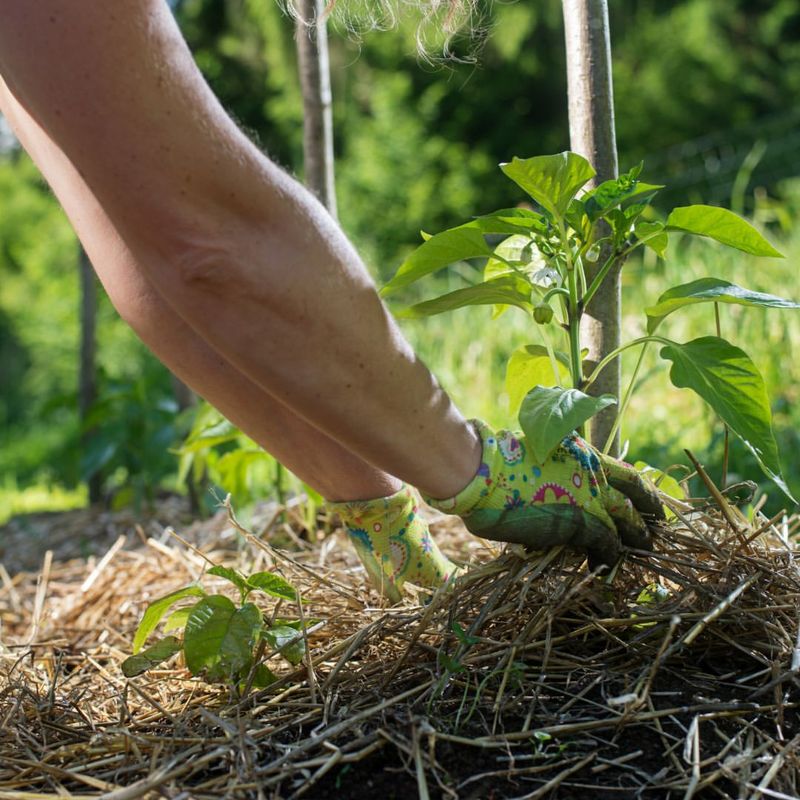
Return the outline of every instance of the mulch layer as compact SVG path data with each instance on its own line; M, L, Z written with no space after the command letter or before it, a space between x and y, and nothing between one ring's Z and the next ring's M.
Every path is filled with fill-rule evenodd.
M432 529L445 550L471 567L449 592L410 591L401 605L388 607L371 589L335 520L320 520L320 530L305 531L299 507L264 506L244 527L228 505L210 521L187 523L180 509L171 506L152 517L89 512L16 520L0 530L0 799L67 798L338 798L431 798L497 800L504 798L797 798L800 794L800 561L791 536L800 519L755 514L751 522L719 495L716 501L668 501L676 516L657 533L654 553L629 551L610 577L592 574L581 557L559 548L535 553L493 546L469 536L455 520L431 513ZM146 603L192 581L225 593L228 585L205 573L212 562L248 571L275 570L299 589L303 605L259 600L266 616L302 616L309 622L306 659L295 668L267 652L268 664L280 679L268 689L246 692L192 677L179 657L139 677L127 680L120 671Z

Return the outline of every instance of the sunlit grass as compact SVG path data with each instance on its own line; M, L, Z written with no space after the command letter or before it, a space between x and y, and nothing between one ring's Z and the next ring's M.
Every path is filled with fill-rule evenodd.
M23 487L19 487L15 479L11 476L7 476L0 486L0 524L4 524L15 515L51 511L61 511L84 507L87 503L87 492L86 487L82 485L74 489L68 489L56 484L47 484L41 483Z

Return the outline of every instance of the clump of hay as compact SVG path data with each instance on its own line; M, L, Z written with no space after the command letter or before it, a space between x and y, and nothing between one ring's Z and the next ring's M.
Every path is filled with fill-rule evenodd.
M489 550L450 518L432 517L432 526L445 548L477 563L450 591L413 597L389 609L370 591L340 532L306 541L287 517L272 509L250 533L230 513L180 532L188 547L172 535L121 534L102 559L45 560L39 572L0 573L0 798L71 797L139 798L304 797L538 798L543 797L794 797L798 796L798 676L800 668L800 569L789 536L800 521L756 515L751 523L719 496L716 502L671 503L676 515L657 535L654 554L630 551L611 578L592 575L581 558L558 548L545 553ZM275 569L299 588L305 601L302 613L315 621L306 662L297 668L274 664L279 683L245 696L191 677L179 662L128 681L119 671L145 603L203 575L209 560L249 570Z

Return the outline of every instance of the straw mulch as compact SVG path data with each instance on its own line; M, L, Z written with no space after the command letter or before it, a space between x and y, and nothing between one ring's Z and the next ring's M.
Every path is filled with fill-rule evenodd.
M544 553L492 550L445 517L431 517L443 547L474 565L449 593L411 595L402 606L386 608L370 590L341 533L305 535L291 508L283 518L272 507L243 532L225 511L210 521L178 530L105 525L105 555L60 560L46 553L38 570L0 573L0 798L297 798L621 798L796 798L800 792L800 721L798 717L800 654L800 564L788 537L799 521L757 516L752 525L720 498L716 503L673 504L679 516L659 533L654 554L630 552L611 579L591 575L580 557L559 549ZM295 669L275 658L269 664L282 675L277 685L245 696L191 677L179 661L128 681L118 667L129 653L132 634L147 601L202 577L209 561L251 570L274 568L299 587L305 600L302 609L279 608L281 617L302 613L309 622L307 662ZM217 579L205 577L203 586L228 592Z

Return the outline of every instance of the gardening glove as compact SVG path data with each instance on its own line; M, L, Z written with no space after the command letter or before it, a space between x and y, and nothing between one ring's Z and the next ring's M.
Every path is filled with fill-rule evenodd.
M471 420L482 440L482 458L477 474L469 484L454 497L444 500L425 497L426 501L439 510L461 516L471 533L488 539L520 543L536 550L562 545L588 552L590 568L604 564L611 567L620 555L620 543L640 549L652 549L648 523L664 517L663 508L654 489L629 465L600 454L574 432L566 437L544 463L538 463L526 446L523 434L504 430L493 432L483 421Z
M401 599L401 588L406 581L430 588L442 586L458 573L459 569L441 552L431 536L427 524L419 515L419 503L414 488L404 484L398 492L390 496L371 500L327 503L327 507L338 514L375 588L394 603Z

